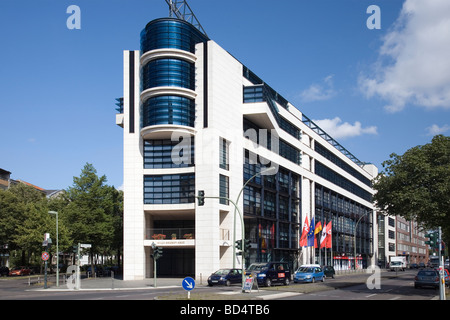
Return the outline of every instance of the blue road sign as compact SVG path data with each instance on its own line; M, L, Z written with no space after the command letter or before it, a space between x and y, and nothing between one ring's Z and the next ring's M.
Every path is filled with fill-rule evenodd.
M183 290L189 291L193 290L195 287L195 281L194 279L190 277L185 277L182 282L182 287L185 289Z

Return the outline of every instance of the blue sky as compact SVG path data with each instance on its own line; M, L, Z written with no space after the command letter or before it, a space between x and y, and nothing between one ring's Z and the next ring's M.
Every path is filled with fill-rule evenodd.
M316 120L325 130L362 161L373 163L379 167L393 152L401 154L411 147L430 142L435 133L450 134L450 1L444 0L226 0L190 0L189 4L209 36L286 98L309 118ZM139 49L139 32L152 19L168 16L168 6L164 0L0 0L0 70L1 168L12 172L12 179L21 179L46 189L64 189L72 185L74 176L78 176L86 162L92 163L100 175L107 175L109 185L120 187L123 182L122 156L122 129L115 125L115 98L123 96L122 50ZM72 4L81 8L81 30L69 30L65 24L70 15L65 11ZM381 13L381 29L367 29L366 22L371 15L365 12L370 5L378 5Z

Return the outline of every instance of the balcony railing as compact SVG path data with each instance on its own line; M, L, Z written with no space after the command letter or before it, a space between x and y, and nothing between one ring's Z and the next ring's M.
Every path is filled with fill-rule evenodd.
M188 239L195 239L195 228L147 228L146 231L146 240L167 240Z

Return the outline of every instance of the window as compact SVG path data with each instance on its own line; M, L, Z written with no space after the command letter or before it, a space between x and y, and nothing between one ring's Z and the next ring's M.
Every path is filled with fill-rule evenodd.
M219 164L220 168L227 170L229 170L229 149L227 140L220 138L220 143L219 147L220 151L220 155Z
M272 218L276 218L276 198L275 194L271 192L265 191L264 194L264 216L267 217Z
M395 239L395 232L391 230L388 230L388 235L389 239Z
M173 86L187 88L193 90L195 89L195 69L194 64L182 60L174 59L160 59L151 61L141 69L141 76L142 82L141 87L143 91L149 88L164 86Z
M395 227L395 222L394 218L390 217L389 216L388 221L389 226L394 227Z
M244 201L244 214L255 215L260 215L261 213L261 192L259 188L254 187L250 185L247 185L244 189L244 193L243 197Z
M265 99L263 91L263 86L262 85L258 86L244 87L243 93L244 95L244 103L262 102L266 100Z
M173 141L168 139L162 140L150 140L144 141L144 169L178 168L189 167L194 166L194 138L190 139L190 148L180 143L184 143L184 137L182 141ZM178 159L172 159L172 151L177 152Z
M315 163L315 173L319 176L333 183L358 196L367 201L372 202L372 195L368 192L347 179L342 176L316 160Z
M193 127L195 120L195 101L181 96L156 96L145 101L142 106L143 111L142 114L142 126L145 127L154 125L167 124L181 125Z
M195 174L187 174L163 175L144 175L144 204L171 204L194 203L195 197L194 198L195 190Z
M229 177L222 175L220 175L220 197L224 197L225 198L229 198ZM222 199L222 198L220 200L220 204L228 205L229 203L230 202L226 199Z

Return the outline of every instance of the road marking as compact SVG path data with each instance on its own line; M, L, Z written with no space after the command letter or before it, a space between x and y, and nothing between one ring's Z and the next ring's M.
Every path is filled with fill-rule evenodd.
M227 295L232 295L241 293L238 291L225 291L223 292L218 293L220 294Z
M371 294L365 297L367 298L377 295L376 292L375 294Z
M399 296L395 296L397 297L394 297L388 300L397 300L402 298Z
M260 298L263 300L267 300L280 299L282 298L295 296L303 294L303 293L286 292L284 293L271 294L267 295L259 296L257 297Z

